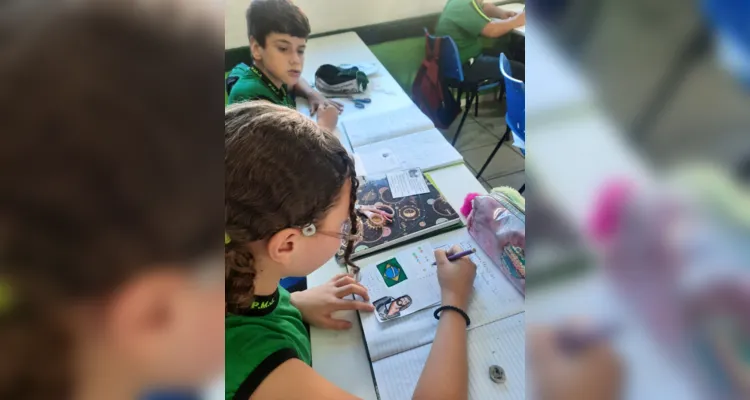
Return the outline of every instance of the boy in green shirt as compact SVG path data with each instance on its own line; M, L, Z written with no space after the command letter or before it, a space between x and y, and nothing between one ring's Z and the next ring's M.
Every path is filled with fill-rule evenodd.
M525 10L519 14L509 11L504 11L490 2L486 3L482 0L448 0L436 26L436 36L450 36L456 44L462 64L467 66L466 75L480 80L487 79L502 79L499 69L499 65L497 45L497 39L506 35L514 29L525 25ZM512 61L513 76L524 81L524 67L522 63ZM489 38L493 41L487 46Z
M251 100L264 100L296 109L295 94L308 99L312 116L318 114L318 124L330 131L335 129L339 114L343 108L341 104L327 99L314 89L301 77L307 38L310 33L309 21L299 8L287 0L253 0L247 10L246 15L248 34L253 61L252 65L239 64L229 73L228 82L231 87L228 98L228 104Z

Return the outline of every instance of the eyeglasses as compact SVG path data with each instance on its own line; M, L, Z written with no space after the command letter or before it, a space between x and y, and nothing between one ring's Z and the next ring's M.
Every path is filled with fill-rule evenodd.
M350 221L346 221L343 223L339 232L329 232L318 230L313 223L308 224L301 228L303 236L310 237L319 234L340 239L343 244L360 241L362 238L363 224L358 218L357 222L358 224L355 233L351 233L351 225Z

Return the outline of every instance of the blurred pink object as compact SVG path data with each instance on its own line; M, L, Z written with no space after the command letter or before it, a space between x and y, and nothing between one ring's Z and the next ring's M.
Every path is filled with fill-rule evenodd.
M481 194L475 193L471 193L466 196L464 203L461 208L460 211L463 216L467 218L468 218L472 210L472 202L474 198L480 195Z
M501 270L519 292L525 295L525 211L519 207L503 194L495 192L489 195L468 195L472 197L466 201L470 203L468 219L468 231L480 247ZM467 208L465 204L461 211Z
M628 181L622 180L612 182L603 189L596 203L592 217L589 223L589 233L595 241L606 241L613 237L619 228L623 215L624 209L632 193L632 186Z

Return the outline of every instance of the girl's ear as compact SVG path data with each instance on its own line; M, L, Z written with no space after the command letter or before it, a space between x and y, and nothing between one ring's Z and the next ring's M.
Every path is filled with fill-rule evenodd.
M301 236L301 232L297 229L292 228L288 228L274 234L268 241L267 247L267 251L269 258L278 263L283 265L287 265L291 263L293 252L298 245L297 242Z
M250 37L250 49L252 57L254 61L258 61L262 60L261 54L262 48L258 42L254 37Z

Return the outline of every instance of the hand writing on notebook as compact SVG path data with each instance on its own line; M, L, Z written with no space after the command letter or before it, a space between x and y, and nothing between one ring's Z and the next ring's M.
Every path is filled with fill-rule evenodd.
M623 378L621 361L606 341L596 342L574 353L567 352L559 343L559 329L537 328L531 331L527 348L530 362L531 377L535 392L540 400L584 400L588 399L605 400L612 400L619 399L622 395L621 391Z
M453 246L447 254L444 250L435 250L435 257L437 265L438 279L441 289L442 305L449 305L466 310L470 296L473 290L473 284L476 273L476 266L469 257L464 257L452 262L448 260L448 254L460 253L463 249L459 246Z
M339 274L325 284L304 291L291 293L290 303L301 311L303 320L311 325L319 328L341 330L351 328L351 322L333 318L331 314L337 311L345 310L374 311L374 307L369 302L369 296L365 287L360 284L349 274ZM363 297L364 301L343 298L353 294Z

